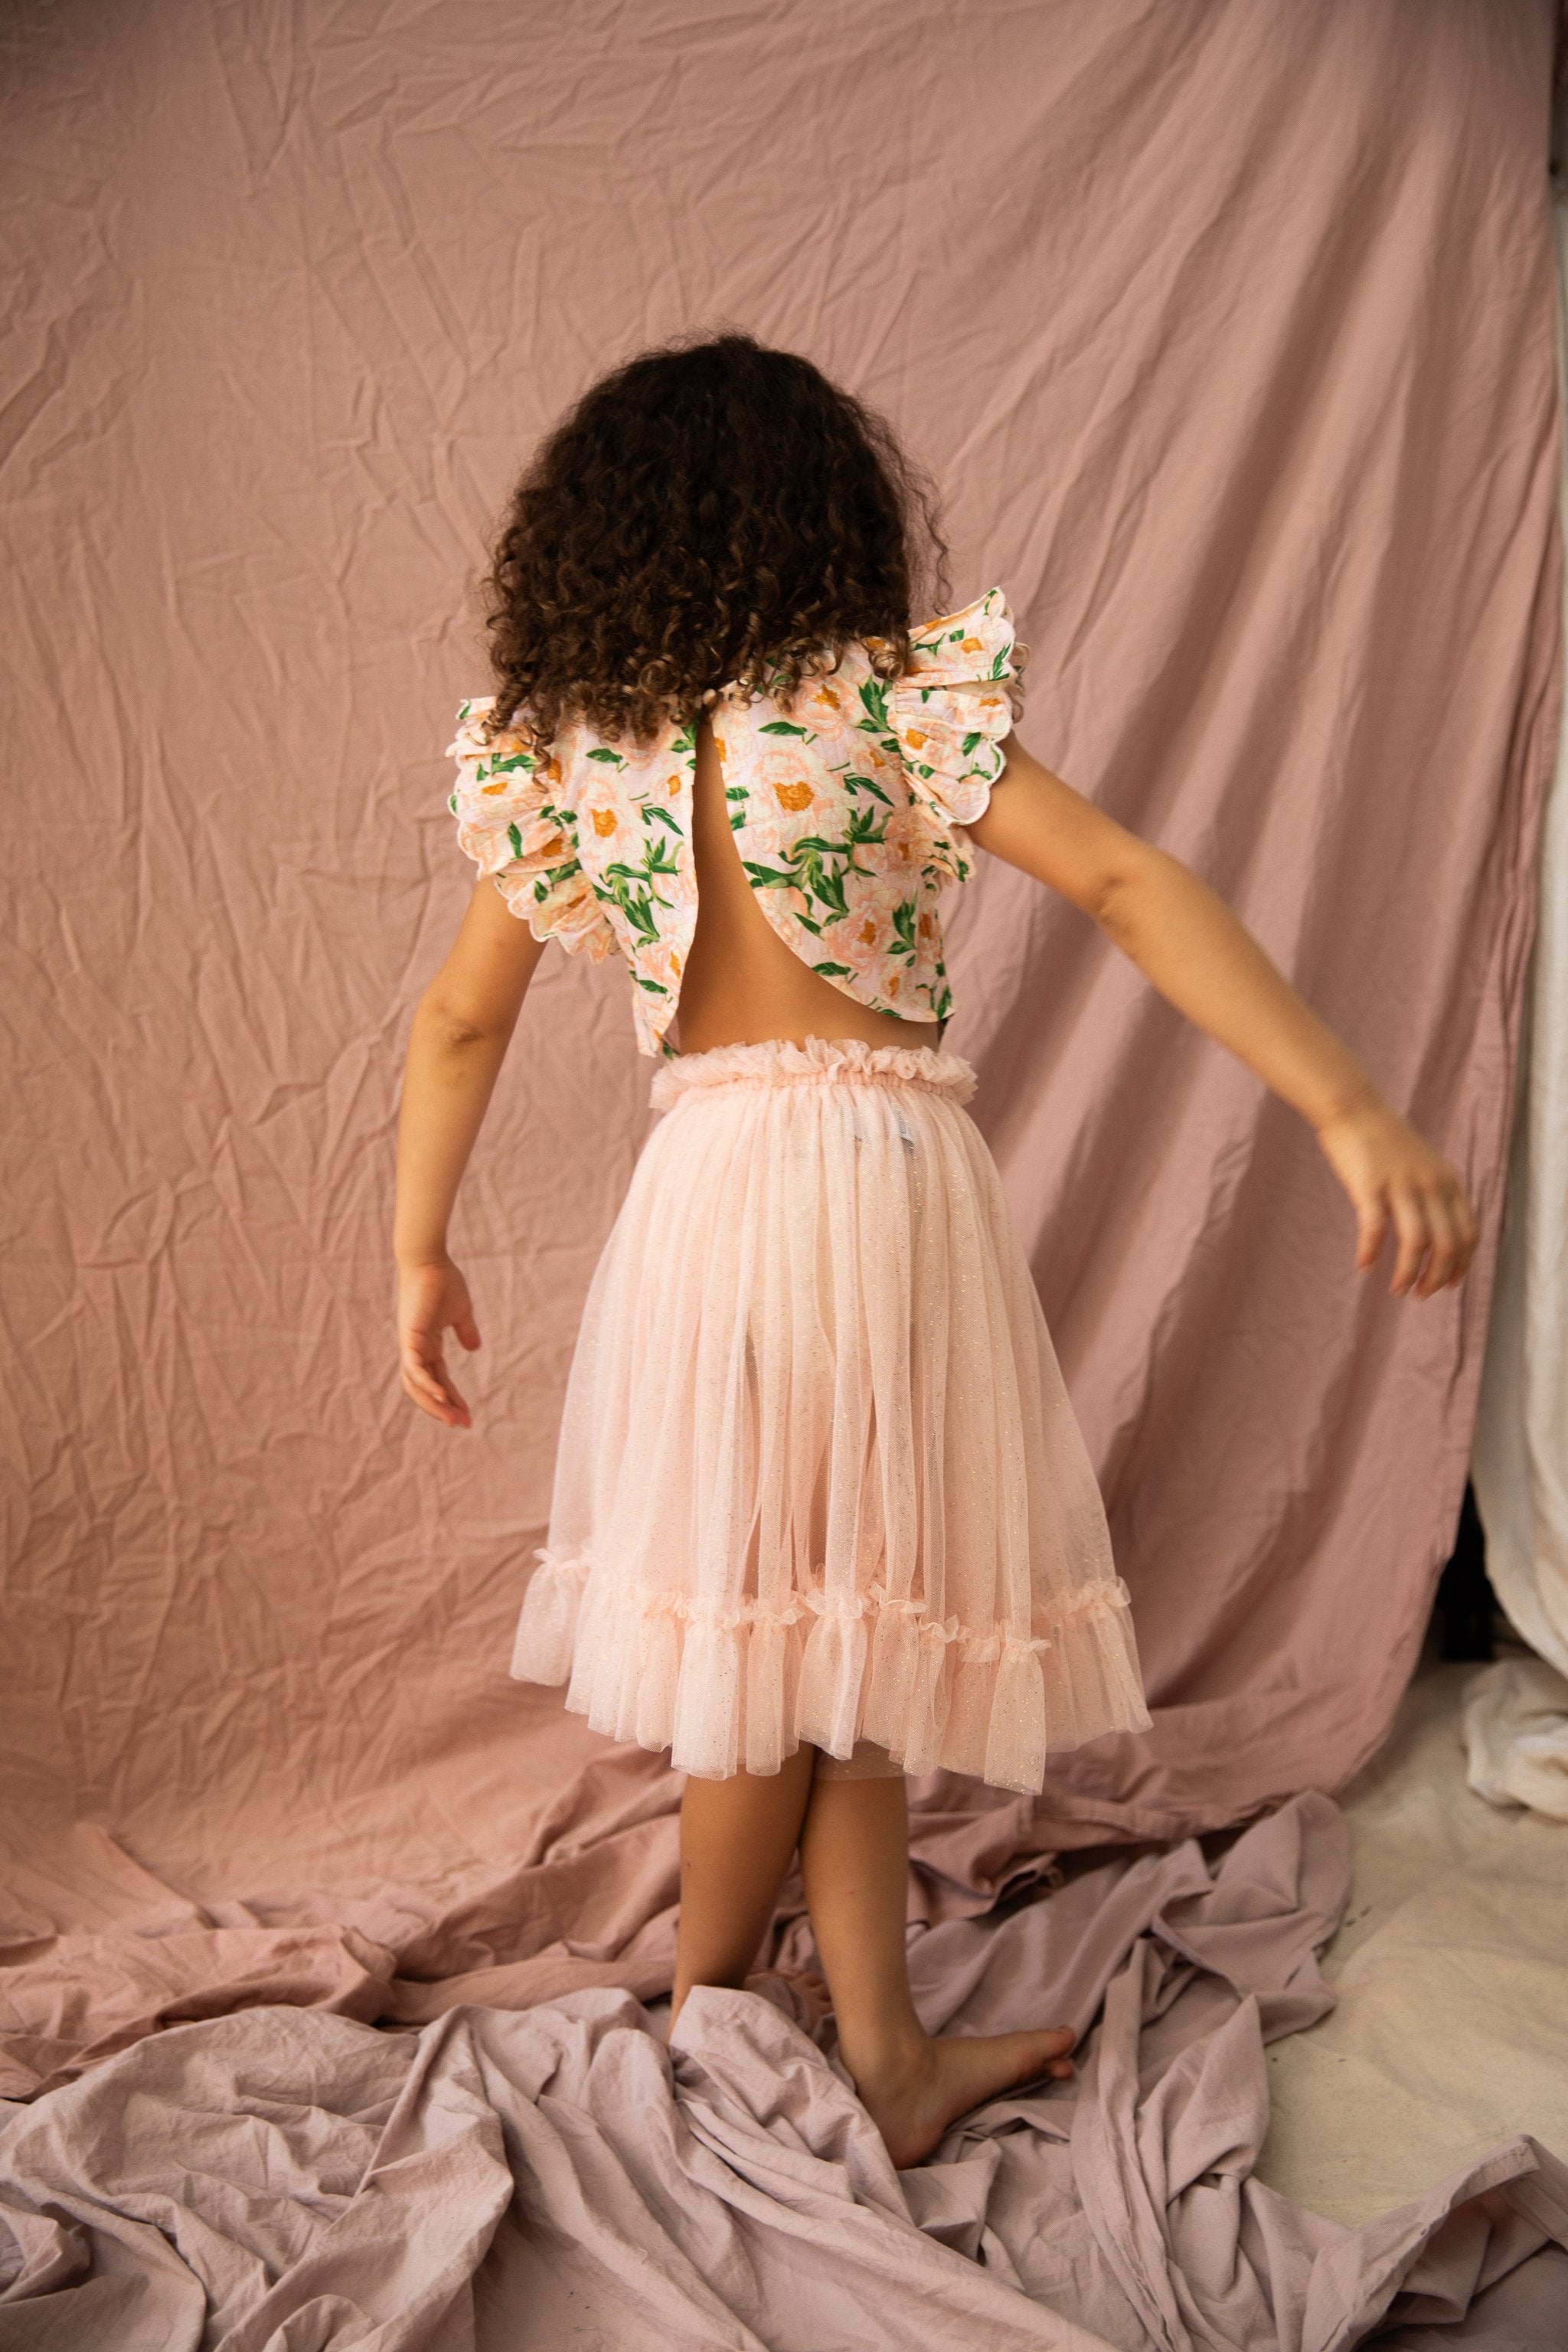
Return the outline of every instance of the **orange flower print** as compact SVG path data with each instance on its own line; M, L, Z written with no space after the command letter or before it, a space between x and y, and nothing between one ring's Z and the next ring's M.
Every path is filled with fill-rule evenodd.
M961 650L966 653L978 653L984 650L982 640L973 636L966 636L962 642Z
M900 858L922 856L926 853L931 836L929 821L913 807L896 810L887 818L883 828L885 847L889 855Z
M858 928L858 937L868 946L876 943L879 934L879 927L874 918L867 917Z
M668 796L672 798L678 796L681 790L681 778L679 772L671 774L666 781L665 788Z
M637 970L644 979L653 982L672 996L678 992L682 971L682 960L678 950L665 939L639 944L637 952Z
M552 753L546 761L542 772L547 782L552 785L558 785L563 780L563 770L559 758Z
M924 732L912 729L906 729L903 740L911 748L917 750L923 749L929 740Z
M806 781L776 783L774 789L775 797L784 809L794 812L803 811L810 806L813 797L812 785Z
M591 811L595 833L601 837L605 837L615 833L617 824L616 813L612 809L595 808Z

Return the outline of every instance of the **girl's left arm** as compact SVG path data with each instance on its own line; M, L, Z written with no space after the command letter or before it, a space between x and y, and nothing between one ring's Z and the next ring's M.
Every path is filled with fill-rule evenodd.
M1478 1243L1478 1224L1457 1171L1385 1102L1344 1042L1310 1010L1223 901L1181 862L1127 830L1046 769L1010 735L1004 745L1007 765L984 814L965 829L984 850L1051 886L1090 916L1173 1004L1254 1069L1269 1087L1305 1117L1356 1211L1358 1269L1373 1265L1392 1223L1399 1244L1389 1291L1425 1297L1462 1281Z

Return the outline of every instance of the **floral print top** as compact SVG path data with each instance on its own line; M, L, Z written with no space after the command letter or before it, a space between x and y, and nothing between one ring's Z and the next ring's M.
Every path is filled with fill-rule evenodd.
M995 587L973 604L912 632L910 668L890 683L874 675L866 646L852 644L833 673L805 679L787 703L727 687L710 708L739 855L769 923L792 950L836 987L871 1009L916 1021L944 1022L952 1010L936 901L942 886L971 875L965 826L982 814L1005 763L1000 746L1023 707L1017 682L1024 657L1003 591ZM616 949L629 968L639 1049L665 1055L698 912L690 831L696 736L673 723L652 745L608 745L575 721L540 756L505 730L487 744L479 730L493 697L463 703L453 744L459 779L450 799L461 846L535 933L598 961Z

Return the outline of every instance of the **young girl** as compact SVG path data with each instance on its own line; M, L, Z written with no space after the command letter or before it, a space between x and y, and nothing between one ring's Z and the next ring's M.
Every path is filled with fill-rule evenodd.
M675 2015L691 1987L744 1984L796 1848L845 2065L898 2166L918 2162L957 2116L1012 2084L1071 2072L1066 2029L933 2040L916 2019L905 1966L906 1775L946 1768L1037 1793L1048 1753L1150 1722L1099 1493L990 1154L963 1108L975 1075L941 1045L949 1009L937 894L971 873L973 843L1051 886L1094 918L1161 992L1305 1116L1357 1212L1361 1268L1397 1233L1391 1291L1426 1297L1463 1278L1477 1229L1456 1171L1398 1116L1222 904L1181 864L1123 829L1032 758L1015 737L1022 655L1001 589L916 626L919 562L941 548L925 499L885 425L801 358L734 334L643 355L595 385L546 442L518 488L490 577L494 695L461 707L452 810L479 877L453 950L417 1008L404 1079L395 1237L401 1376L408 1397L446 1426L471 1425L441 1344L479 1345L467 1284L447 1253L448 1215L531 978L547 942L627 965L633 1017L660 1110L590 1286L564 1402L549 1538L523 1600L511 1674L568 1686L565 1704L610 1737L663 1751L685 1775Z

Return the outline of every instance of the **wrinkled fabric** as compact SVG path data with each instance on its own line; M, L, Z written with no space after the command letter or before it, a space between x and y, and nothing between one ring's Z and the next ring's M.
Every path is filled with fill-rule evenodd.
M1338 1809L1310 1794L1258 1823L1212 1863L1194 1843L1091 1867L991 1927L938 1927L915 1941L912 1971L922 2018L935 2031L1070 2021L1085 2037L1077 2080L1005 2095L954 2126L927 2164L899 2174L833 2058L829 2026L814 2038L760 1993L697 1990L666 2045L630 1994L585 1990L518 2015L465 2004L416 2033L379 2034L349 2020L268 2006L158 2035L0 2124L0 2342L80 2352L262 2352L263 2346L373 2342L384 2352L521 2352L573 2342L799 2352L995 2347L1087 2352L1146 2345L1229 2352L1342 2352L1382 2318L1426 2320L1451 2313L1568 2235L1568 2168L1522 2136L1376 2221L1351 2230L1292 2206L1250 2178L1268 2115L1266 2044L1310 2023L1331 2004L1314 1957L1344 1903L1346 1844Z
M1478 1405L1472 1476L1485 1535L1488 1576L1514 1629L1538 1655L1533 1664L1501 1658L1474 1677L1466 1709L1471 1785L1495 1803L1532 1805L1558 1819L1568 1819L1568 741L1561 740L1542 829L1536 925L1497 1280ZM1560 382L1568 383L1564 275L1568 268L1568 203L1555 205ZM1560 518L1568 530L1567 466L1560 486Z
M1283 2199L1352 2226L1380 2217L1523 2131L1568 2160L1568 2000L1564 1999L1563 1954L1568 1946L1568 1885L1562 1823L1518 1807L1500 1812L1468 1786L1458 1701L1469 1668L1427 1656L1403 1703L1394 1734L1341 1799L1352 1845L1352 1885L1346 1913L1321 1961L1336 2006L1308 2031L1281 2040L1268 2053L1272 2112L1257 2174ZM1551 2336L1525 2336L1528 2352L1558 2352ZM1568 2296L1559 2309L1568 2336Z
M602 365L658 335L728 318L804 351L887 409L945 489L953 583L1005 579L1032 654L1025 741L1063 776L1208 878L1468 1180L1484 1240L1466 1289L1414 1306L1351 1276L1351 1215L1300 1122L1162 1002L1071 908L984 859L950 927L955 1027L1100 1481L1137 1617L1155 1730L1067 1758L1035 1801L939 1774L916 1788L911 1911L948 1930L1039 1880L1051 1853L1228 1825L1300 1787L1337 1788L1387 1729L1458 1512L1489 1286L1541 803L1559 723L1558 425L1545 172L1549 6L1280 10L1268 0L1017 5L977 18L908 4L517 11L492 0L345 0L331 12L67 5L8 23L0 153L16 278L5 364L7 731L4 1251L7 1704L1 1719L5 2085L19 2096L86 2097L100 2070L280 2014L285 2090L316 2042L606 1990L651 1997L669 1983L679 1783L658 1761L610 1747L504 1674L526 1561L541 1537L572 1337L648 1117L619 972L548 955L531 992L454 1227L486 1345L463 1369L478 1430L455 1436L417 1417L395 1385L386 1245L400 1040L463 906L437 743L483 653L473 588L486 533L531 441ZM1170 2294L1144 2223L1136 2294ZM386 2086L331 2090L370 2116Z
M1469 1785L1494 1805L1528 1805L1558 1821L1568 1822L1568 1678L1544 1660L1513 1650L1480 1669L1467 1685L1465 1719Z

